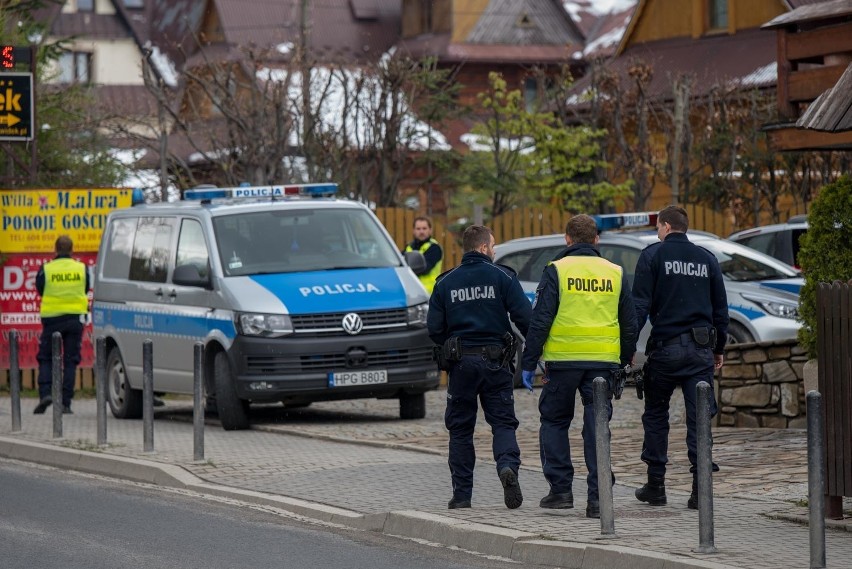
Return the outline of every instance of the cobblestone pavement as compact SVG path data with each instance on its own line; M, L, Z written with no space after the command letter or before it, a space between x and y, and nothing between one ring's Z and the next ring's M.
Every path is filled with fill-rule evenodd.
M525 468L519 477L527 499L521 508L510 512L502 505L502 492L490 459L490 443L488 427L480 419L476 434L478 454L482 460L475 472L474 508L467 510L445 510L451 491L445 455L447 436L442 423L444 391L429 393L426 420L399 421L397 402L368 400L313 404L310 408L287 411L280 406L261 407L254 412L255 431L224 432L210 419L205 433L206 463L193 463L189 402L170 400L166 409L156 411L155 454L142 454L142 422L108 419L109 446L100 452L175 464L211 483L298 498L367 514L403 510L416 510L466 521L531 532L546 540L617 545L748 568L807 567L809 560L809 528L788 519L808 512L795 502L806 495L805 432L716 428L714 458L723 468L714 478L715 536L719 553L710 557L692 552L698 544L698 515L685 507L689 486L683 438L682 407L674 406L668 507L651 508L636 501L632 491L644 477L644 468L638 457L641 445L640 406L631 393L617 403L613 421L613 456L618 482L614 489L617 539L600 542L600 523L584 518L585 488L578 430L571 433L577 472L574 487L577 509L557 512L538 509L537 500L548 492L538 464L536 396L518 389L516 399L521 426L519 432ZM95 451L95 402L83 400L74 403L75 414L65 416L64 439L52 439L52 415L32 416L35 400L24 400L22 439ZM826 546L829 567L847 566L852 553L852 524L844 522L828 528ZM0 435L9 436L8 399L0 400Z

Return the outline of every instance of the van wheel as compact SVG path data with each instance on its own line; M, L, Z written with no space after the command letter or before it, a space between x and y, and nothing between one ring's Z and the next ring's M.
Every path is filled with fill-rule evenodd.
M400 419L421 419L425 417L426 414L425 393L419 393L417 394L404 394L399 397L400 407Z
M131 387L128 380L120 351L117 347L113 347L109 352L107 359L106 370L107 400L112 413L116 418L131 419L141 418L142 414L142 391Z
M216 409L223 428L227 430L243 430L249 428L249 419L248 415L249 407L248 401L242 400L237 397L226 352L219 351L214 358L213 368L215 391Z
M731 321L728 328L726 345L748 343L754 342L755 341L753 337L744 326L736 322Z

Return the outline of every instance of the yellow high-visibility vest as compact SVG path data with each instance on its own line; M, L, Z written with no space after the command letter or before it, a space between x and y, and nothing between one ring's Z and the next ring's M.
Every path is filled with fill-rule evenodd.
M71 314L86 314L88 310L88 302L86 286L86 268L84 264L70 258L63 257L52 260L44 265L45 284L41 301L40 317L52 317Z
M437 278L442 272L443 257L429 272L417 276L426 289L429 294L431 294L434 288ZM424 254L433 245L440 245L435 239L431 238L428 241L423 243L419 249L419 253ZM405 252L410 252L414 251L410 243L406 247Z
M557 271L559 286L559 306L543 349L542 361L587 361L620 363L620 329L618 321L618 306L622 282L622 268L600 257L584 256L567 256L552 263Z

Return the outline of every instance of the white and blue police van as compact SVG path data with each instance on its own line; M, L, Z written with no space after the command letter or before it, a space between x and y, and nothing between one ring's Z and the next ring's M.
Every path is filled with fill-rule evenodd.
M189 189L181 202L138 205L109 214L95 270L93 312L95 336L106 338L108 405L117 418L138 418L142 414L143 342L152 340L154 391L181 394L193 393L194 344L204 344L204 386L208 405L213 403L225 430L248 428L250 403L283 402L285 406L305 406L315 401L363 398L398 398L401 419L425 417L425 392L439 386L439 372L431 357L431 342L425 330L429 296L411 269L426 261L418 254L402 256L378 218L363 203L335 198L336 184Z

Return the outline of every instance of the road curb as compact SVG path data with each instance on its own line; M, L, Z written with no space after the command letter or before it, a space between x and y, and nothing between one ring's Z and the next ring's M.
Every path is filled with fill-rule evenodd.
M737 569L732 566L612 545L606 547L590 544L559 542L538 539L536 534L466 521L420 511L398 511L376 514L363 514L336 507L293 498L209 483L188 472L181 466L148 460L64 447L0 435L0 456L7 458L161 486L177 488L274 507L308 518L365 531L371 531L393 536L420 539L446 546L453 546L470 551L507 558L526 563L548 564L568 569L611 569L621 567L633 569Z

